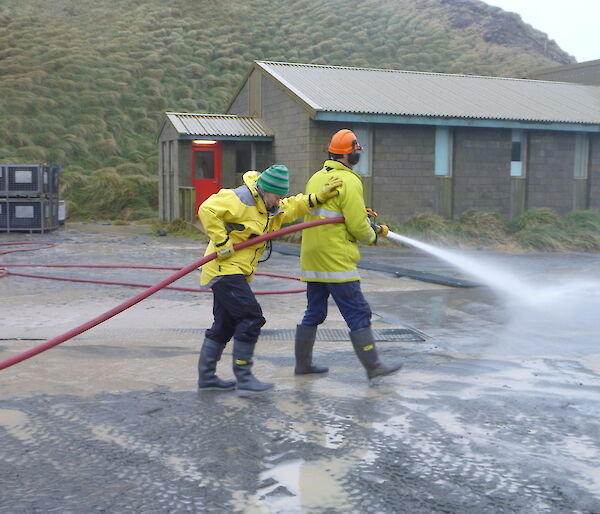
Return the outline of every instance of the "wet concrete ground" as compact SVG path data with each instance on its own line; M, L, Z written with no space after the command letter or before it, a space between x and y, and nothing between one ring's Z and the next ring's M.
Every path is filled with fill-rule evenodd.
M276 390L259 398L238 398L235 393L200 393L195 389L197 352L211 317L211 295L163 291L81 336L0 373L0 512L311 512L600 513L600 388L599 255L497 255L478 251L478 258L497 260L540 288L557 283L556 301L537 309L518 306L487 288L453 289L369 271L363 272L363 289L373 309L375 327L413 327L429 336L425 342L379 342L381 358L405 360L404 370L374 386L368 384L348 341L318 342L316 360L331 369L325 377L293 377L293 342L269 339L259 342L254 370L259 378L276 382ZM80 324L134 295L138 289L50 281L8 276L0 280L0 360ZM41 235L0 234L0 241L41 240L57 242L55 249L1 256L1 262L185 265L202 255L195 241L148 237L141 228L73 225L54 233ZM269 330L293 328L303 313L304 295L260 296ZM410 249L378 248L365 250L369 257L408 268L459 276L453 267ZM27 269L31 272L154 283L170 273L157 271ZM297 275L298 258L275 254L261 270ZM255 289L296 288L298 283L258 277ZM345 324L333 306L325 327L342 329ZM222 377L231 378L229 349L218 367ZM197 278L190 275L177 284L195 287ZM568 287L583 282L595 287Z

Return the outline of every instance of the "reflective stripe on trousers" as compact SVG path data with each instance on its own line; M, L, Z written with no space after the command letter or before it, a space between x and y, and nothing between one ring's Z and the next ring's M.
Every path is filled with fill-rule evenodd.
M354 270L334 272L327 272L315 271L301 270L301 277L304 279L312 279L335 280L346 279L357 280L361 279L358 272L355 268Z

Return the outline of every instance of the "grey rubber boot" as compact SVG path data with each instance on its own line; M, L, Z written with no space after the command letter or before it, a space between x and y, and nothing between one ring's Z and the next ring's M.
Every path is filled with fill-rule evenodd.
M236 384L236 380L223 380L215 375L217 363L220 359L225 346L205 337L200 353L198 364L198 388L204 390L231 390L235 388Z
M368 378L370 379L391 374L399 370L403 365L398 362L388 365L381 363L378 357L373 334L370 326L359 330L350 331L350 337L356 354L366 371Z
M297 325L295 337L295 359L296 357L295 374L298 375L320 373L324 373L328 371L328 367L314 365L312 362L312 354L315 341L316 338L317 326L313 326Z
M237 390L242 394L260 393L268 390L274 387L274 383L261 382L252 374L251 370L253 363L252 359L255 345L234 340L233 359L233 370L237 380Z

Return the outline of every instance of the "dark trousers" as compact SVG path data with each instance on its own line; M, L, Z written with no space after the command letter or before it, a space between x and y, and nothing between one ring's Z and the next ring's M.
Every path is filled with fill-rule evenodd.
M369 305L364 297L360 287L360 280L347 282L335 283L307 282L307 307L301 325L315 326L324 322L327 316L328 298L332 296L350 330L356 330L370 326L372 313Z
M240 274L223 276L212 286L213 294L213 311L214 319L212 327L206 330L206 337L224 345L233 338L244 343L253 344L257 342L261 328L266 322L260 306L245 277Z

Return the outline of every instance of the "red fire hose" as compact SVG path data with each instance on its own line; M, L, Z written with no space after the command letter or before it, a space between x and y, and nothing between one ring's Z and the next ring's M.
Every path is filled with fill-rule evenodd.
M105 269L141 269L164 270L180 270L180 267L167 267L153 266L131 265L77 265L55 264L0 264L0 278L9 275L22 277L54 280L105 285L112 285L147 288L152 284L146 284L117 281L99 280L49 275L45 275L25 273L20 273L3 269L11 267L39 267L62 268L82 268ZM288 294L305 292L305 289L288 289L284 290L260 291L252 291L256 295L279 294ZM206 293L212 293L211 289L205 289L185 287L166 286L162 289L187 292ZM300 281L300 279L292 276L269 273L256 273L257 276L267 276L275 278L281 278Z
M212 253L182 268L172 275L164 279L135 296L95 318L63 334L21 353L0 362L0 370L4 369L30 358L82 333L113 317L143 300L206 263L216 258L216 254ZM247 240L234 246L235 251L284 235L320 225L345 222L343 217L334 217L306 222L294 225Z

